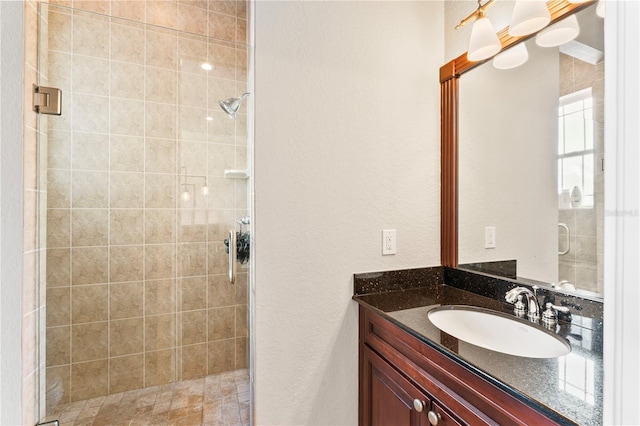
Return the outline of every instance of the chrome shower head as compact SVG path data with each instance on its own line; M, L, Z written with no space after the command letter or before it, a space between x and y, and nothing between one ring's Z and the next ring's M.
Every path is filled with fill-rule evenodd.
M228 114L230 118L235 119L238 110L241 104L243 99L251 93L245 93L237 98L230 98L223 101L223 100L218 101L218 103L223 110Z

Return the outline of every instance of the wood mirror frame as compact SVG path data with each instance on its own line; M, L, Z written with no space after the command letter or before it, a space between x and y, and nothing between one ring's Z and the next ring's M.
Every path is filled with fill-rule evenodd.
M458 267L458 151L459 77L491 59L475 62L468 61L467 52L440 67L441 100L441 265L449 267ZM591 1L583 3L570 3L566 0L549 0L547 6L551 15L551 21L550 25L595 3ZM504 28L497 33L502 45L502 51L507 49L536 35L534 34L521 37L513 37L508 34L508 28Z

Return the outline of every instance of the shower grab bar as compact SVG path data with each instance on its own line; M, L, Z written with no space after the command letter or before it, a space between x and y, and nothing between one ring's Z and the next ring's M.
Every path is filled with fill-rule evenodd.
M565 243L566 250L562 251L563 250L559 250L558 253L560 255L565 255L569 253L570 249L570 232L569 228L566 224L562 223L559 223L558 226L559 227L565 230L565 236L566 234Z
M228 274L230 283L233 284L235 283L236 267L236 250L237 252L236 243L236 233L233 229L229 231L229 252L228 250L229 256L228 260L229 262L229 267Z

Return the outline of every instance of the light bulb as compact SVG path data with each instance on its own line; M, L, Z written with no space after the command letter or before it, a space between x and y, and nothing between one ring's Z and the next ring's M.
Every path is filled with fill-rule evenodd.
M211 64L207 63L202 63L201 66L202 69L206 71L211 71L213 68Z
M213 117L209 116L207 116L205 117L206 121L213 121Z
M188 190L186 190L182 193L182 197L183 201L189 201L191 198L191 196Z
M493 26L488 18L482 16L474 22L472 29L467 57L469 61L478 61L489 58L499 52L502 46Z
M203 195L207 195L209 191L208 186L206 185L204 185L201 190L201 191Z

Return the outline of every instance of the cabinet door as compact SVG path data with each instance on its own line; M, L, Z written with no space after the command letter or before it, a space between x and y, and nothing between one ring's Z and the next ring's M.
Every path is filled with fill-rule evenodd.
M361 395L365 401L361 401L363 426L425 426L429 425L427 414L430 408L431 403L427 396L401 375L385 361L367 347L364 347L363 360L363 391Z

